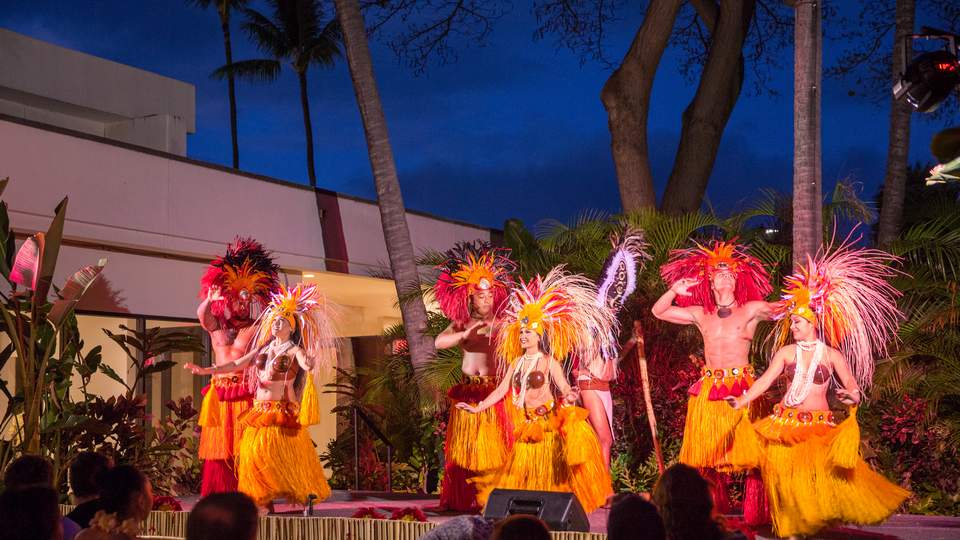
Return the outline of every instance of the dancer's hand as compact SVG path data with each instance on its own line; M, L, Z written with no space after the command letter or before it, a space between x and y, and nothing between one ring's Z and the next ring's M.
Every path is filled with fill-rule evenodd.
M208 289L207 298L209 300L214 301L218 300L222 300L223 298L220 287L218 286L213 286Z
M734 409L741 409L744 405L737 396L727 396L723 399Z
M570 405L575 405L578 400L578 396L577 392L571 391L564 396L564 400L565 404Z
M199 366L195 364L188 362L183 365L183 369L188 370L194 375L204 375L208 374L207 369Z
M858 388L852 391L845 390L847 389L838 388L836 392L839 400L846 405L850 406L859 404L860 400L860 392Z
M474 414L481 412L478 406L471 405L465 402L458 402L456 405L457 408L468 412Z
M672 291L678 296L690 296L693 294L688 290L699 283L696 279L688 278L684 278L679 280L672 285L670 289Z
M486 328L487 324L484 320L478 320L474 321L463 330L461 340L463 341L468 339L472 336L476 336L486 334L486 332L481 332Z

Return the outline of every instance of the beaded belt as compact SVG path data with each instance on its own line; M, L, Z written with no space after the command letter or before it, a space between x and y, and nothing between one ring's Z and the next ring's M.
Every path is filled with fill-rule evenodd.
M805 411L790 407L785 407L780 404L774 405L774 410L771 416L775 418L787 421L793 420L802 423L821 423L834 424L834 414L830 411Z
M747 366L728 368L701 368L702 377L719 379L731 377L739 377L745 375L754 376L755 372L752 366L747 365Z
M491 375L464 375L461 382L462 384L483 385L495 384L497 381L495 376Z

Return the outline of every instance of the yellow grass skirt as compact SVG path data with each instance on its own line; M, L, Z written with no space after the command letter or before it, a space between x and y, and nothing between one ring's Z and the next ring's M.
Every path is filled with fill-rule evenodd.
M479 413L474 414L458 409L455 404L462 402L476 405L492 392L496 387L496 380L492 377L476 376L465 376L463 383L453 386L448 393L450 405L445 444L446 460L467 471L487 471L499 468L506 459L510 443L511 422L507 417L502 402L490 407Z
M772 415L753 425L765 448L761 469L769 500L774 531L778 536L811 535L825 527L839 523L875 524L886 520L909 495L908 491L899 487L871 469L859 454L860 433L856 418L856 408L852 409L848 418L837 426L830 411L803 411L777 405Z
M696 468L709 468L726 473L742 471L756 468L761 460L760 448L752 431L748 418L743 411L733 409L723 398L730 396L739 396L754 383L753 370L749 365L734 368L718 369L702 369L702 376L690 389L682 444L678 461Z
M479 502L484 505L491 491L496 488L568 492L573 492L587 513L605 504L607 499L612 493L612 481L603 460L599 443L595 433L586 421L589 414L587 410L579 407L566 406L557 408L550 404L536 409L521 410L515 416L514 444L505 464L497 472L477 478Z
M240 419L246 427L241 441L238 460L239 490L251 496L262 507L277 498L284 498L291 502L304 503L309 495L314 494L319 501L328 498L331 493L322 467L307 429L301 425L298 416L299 408L297 404L285 401L255 401L252 408Z
M244 425L237 419L249 409L252 401L241 377L234 375L214 378L202 401L198 423L201 428L200 436L199 457L204 460L222 460L233 461L238 452ZM222 389L234 390L232 387L242 385L246 396L235 399L221 399ZM230 395L239 394L233 391Z

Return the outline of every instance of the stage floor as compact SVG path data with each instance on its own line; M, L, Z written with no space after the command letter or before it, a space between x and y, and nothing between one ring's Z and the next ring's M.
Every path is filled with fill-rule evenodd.
M960 540L960 517L936 516L925 516L897 514L881 525L866 527L838 527L823 532L814 537L831 540L850 539L895 540ZM430 522L440 523L462 514L454 512L440 512L435 509L440 500L435 496L405 493L359 492L335 490L329 499L314 506L313 515L317 517L352 517L360 508L373 507L385 514L408 507L416 507L423 510ZM606 531L608 509L599 509L588 515L592 532L602 533ZM272 517L303 517L303 506L277 504ZM186 512L197 502L198 496L180 498ZM775 539L768 528L755 531L758 539Z

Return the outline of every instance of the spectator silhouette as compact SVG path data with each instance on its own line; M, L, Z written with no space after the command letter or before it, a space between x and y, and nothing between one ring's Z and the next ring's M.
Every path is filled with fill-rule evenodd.
M187 522L186 540L216 540L228 538L238 540L255 540L258 532L259 518L257 506L249 496L238 492L228 492L226 493L215 493L201 499L190 513Z
M535 516L522 514L517 514L504 519L496 524L490 540L550 540L549 530L544 522Z
M83 528L89 527L90 521L96 512L103 509L100 493L99 483L102 476L112 465L111 460L104 455L96 452L86 451L78 454L71 463L69 469L69 482L72 494L72 502L77 506L66 516Z
M704 479L696 469L683 464L675 464L666 470L657 483L654 489L653 500L661 515L668 540L719 540L725 538L725 533L720 525L713 518L713 503L708 482Z
M30 488L50 488L56 496L56 490L53 484L53 467L50 461L42 456L25 454L12 461L4 472L3 480L5 491L20 491ZM60 523L58 527L58 538L65 540L73 540L82 527L67 517L59 517L59 506L57 506L57 516Z
M665 540L666 536L663 522L657 509L654 505L638 495L631 493L616 497L613 503L608 517L607 530L607 540Z
M489 540L493 531L493 527L489 522L478 516L459 516L446 521L422 536L419 540Z
M100 476L100 496L103 509L96 513L89 528L82 531L75 540L123 540L137 537L139 525L151 512L153 500L152 488L148 479L134 467L127 465L120 465L106 471Z
M59 510L58 494L52 487L36 485L19 488L7 489L0 495L0 540L61 540L63 532Z

